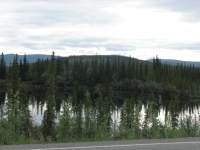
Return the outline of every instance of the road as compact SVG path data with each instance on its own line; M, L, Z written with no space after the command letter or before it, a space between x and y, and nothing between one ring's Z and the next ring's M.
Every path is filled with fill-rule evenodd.
M0 150L88 150L86 149L93 150L143 150L200 150L200 137L195 138L172 139L158 139L148 140L150 139L140 140L113 141L99 142L95 142L75 143L67 143L47 144L36 144L22 145L18 145L0 146Z

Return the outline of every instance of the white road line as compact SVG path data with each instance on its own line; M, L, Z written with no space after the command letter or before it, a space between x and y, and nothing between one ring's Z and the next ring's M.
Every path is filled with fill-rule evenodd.
M159 145L174 145L178 144L176 145L181 144L191 144L200 143L200 141L197 141L193 142L179 142L163 143L153 143L139 144L135 144L119 145L114 145L98 146L93 146L77 147L73 147L57 148L53 148L37 149L26 149L29 150L65 150L63 149L67 150L80 149L84 149L99 148L104 148L119 147L125 147L140 146L146 146L150 145L148 146Z

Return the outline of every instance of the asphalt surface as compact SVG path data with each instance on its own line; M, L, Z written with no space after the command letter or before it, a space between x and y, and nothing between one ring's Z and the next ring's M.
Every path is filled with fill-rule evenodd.
M149 140L151 139L137 140L116 141L95 142L75 143L67 143L47 144L38 144L20 145L16 145L0 146L0 150L88 150L86 149L93 150L143 150L200 150L200 137L195 137L197 138L192 138L172 139L155 139Z

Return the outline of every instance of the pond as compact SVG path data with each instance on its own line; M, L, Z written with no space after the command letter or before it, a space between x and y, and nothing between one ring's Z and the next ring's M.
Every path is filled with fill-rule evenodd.
M31 112L31 114L34 124L41 124L42 122L44 112L46 109L46 103L44 99L45 99L43 94L37 93L36 95L31 94L29 97L30 104L29 105L29 109ZM121 116L121 112L123 107L123 99L125 98L129 98L134 97L134 100L138 101L139 100L143 101L149 97L146 95L133 95L133 93L128 92L119 92L114 94L114 99L115 109L111 111L111 115L113 122L119 124ZM198 101L193 101L189 102L181 101L180 106L179 118L184 116L188 116L190 115L194 117L195 115L199 117L199 105L200 105ZM56 114L57 118L56 121L57 123L59 119L59 117L62 113L64 102L66 102L67 96L62 93L58 94L57 93L56 102ZM158 118L161 122L165 122L165 117L170 115L169 108L169 104L164 104L167 102L161 102L161 104L159 107L159 111ZM1 110L7 101L7 94L5 93L0 93L0 94ZM141 120L145 119L144 118L146 107L146 103L144 102L140 113L141 115ZM161 100L163 98L160 96L156 97L161 101L167 101L165 100L167 99Z

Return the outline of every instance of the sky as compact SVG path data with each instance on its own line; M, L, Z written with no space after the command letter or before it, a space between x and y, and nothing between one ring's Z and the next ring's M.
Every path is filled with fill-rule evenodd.
M7 54L13 53L16 54L51 54L53 50L56 55L62 56L79 55L118 55L135 57L143 60L150 59L156 56L163 59L175 59L189 61L200 61L200 0L0 0L0 52Z

